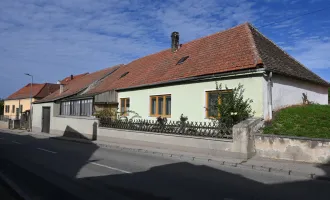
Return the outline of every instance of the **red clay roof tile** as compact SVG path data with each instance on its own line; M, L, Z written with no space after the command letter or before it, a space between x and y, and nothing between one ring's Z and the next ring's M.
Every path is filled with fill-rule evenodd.
M88 92L89 94L103 92L108 90L125 88L135 86L150 84L175 80L185 78L217 73L251 68L255 68L258 63L261 59L253 46L253 41L248 24L243 24L225 31L216 33L184 44L178 51L174 53L169 49L137 59L126 65L121 67L109 77L108 77L97 87ZM183 56L190 56L181 65L176 64ZM119 78L124 72L130 72L124 78Z

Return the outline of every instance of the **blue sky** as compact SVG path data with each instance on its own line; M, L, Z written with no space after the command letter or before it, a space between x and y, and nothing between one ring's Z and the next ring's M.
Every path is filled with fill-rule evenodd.
M187 0L169 1L139 0L130 1L118 0L1 0L0 7L0 97L4 98L29 82L30 78L23 74L27 72L34 75L35 82L54 82L71 74L75 74L94 71L121 63L127 63L135 59L170 47L170 34L174 31L180 31L180 42L182 43L226 29L247 21L252 23L260 31L298 60L326 80L330 82L330 8L321 12L296 18L295 17L314 10L318 10L328 6L328 0L256 0L252 1L244 0ZM291 18L293 19L269 26L265 25Z

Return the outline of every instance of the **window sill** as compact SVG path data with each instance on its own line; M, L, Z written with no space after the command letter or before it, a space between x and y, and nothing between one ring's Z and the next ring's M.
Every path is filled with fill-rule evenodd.
M204 118L215 119L217 118L212 116L207 116Z
M165 118L163 117L167 118L171 118L171 116L166 116L156 115L158 116L152 115L147 116L149 117L153 117L157 118L160 117Z
M98 119L94 116L78 116L64 115L58 115L54 117L64 118L68 118L81 119L95 120Z

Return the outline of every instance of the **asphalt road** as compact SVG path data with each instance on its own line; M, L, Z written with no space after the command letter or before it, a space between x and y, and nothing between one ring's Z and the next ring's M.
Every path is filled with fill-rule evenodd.
M0 196L2 199L9 200L17 200L19 199L12 191L3 181L4 180L0 180Z
M32 199L153 199L157 200L168 199L245 199L325 199L329 199L330 194L329 190L330 186L330 181L310 180L298 177L288 176L252 170L206 164L195 162L187 162L183 160L173 158L128 151L122 151L110 149L100 148L93 144L85 144L45 138L36 138L29 135L21 135L6 133L0 133L0 170L14 181Z

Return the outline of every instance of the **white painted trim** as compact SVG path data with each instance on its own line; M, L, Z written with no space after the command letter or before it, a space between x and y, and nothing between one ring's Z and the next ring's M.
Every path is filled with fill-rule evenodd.
M51 151L43 148L36 148L39 150L50 153L55 154L58 152Z
M123 170L118 168L112 167L105 165L94 162L90 162L90 164L96 165L99 166L113 170L125 173L133 173L125 170Z

